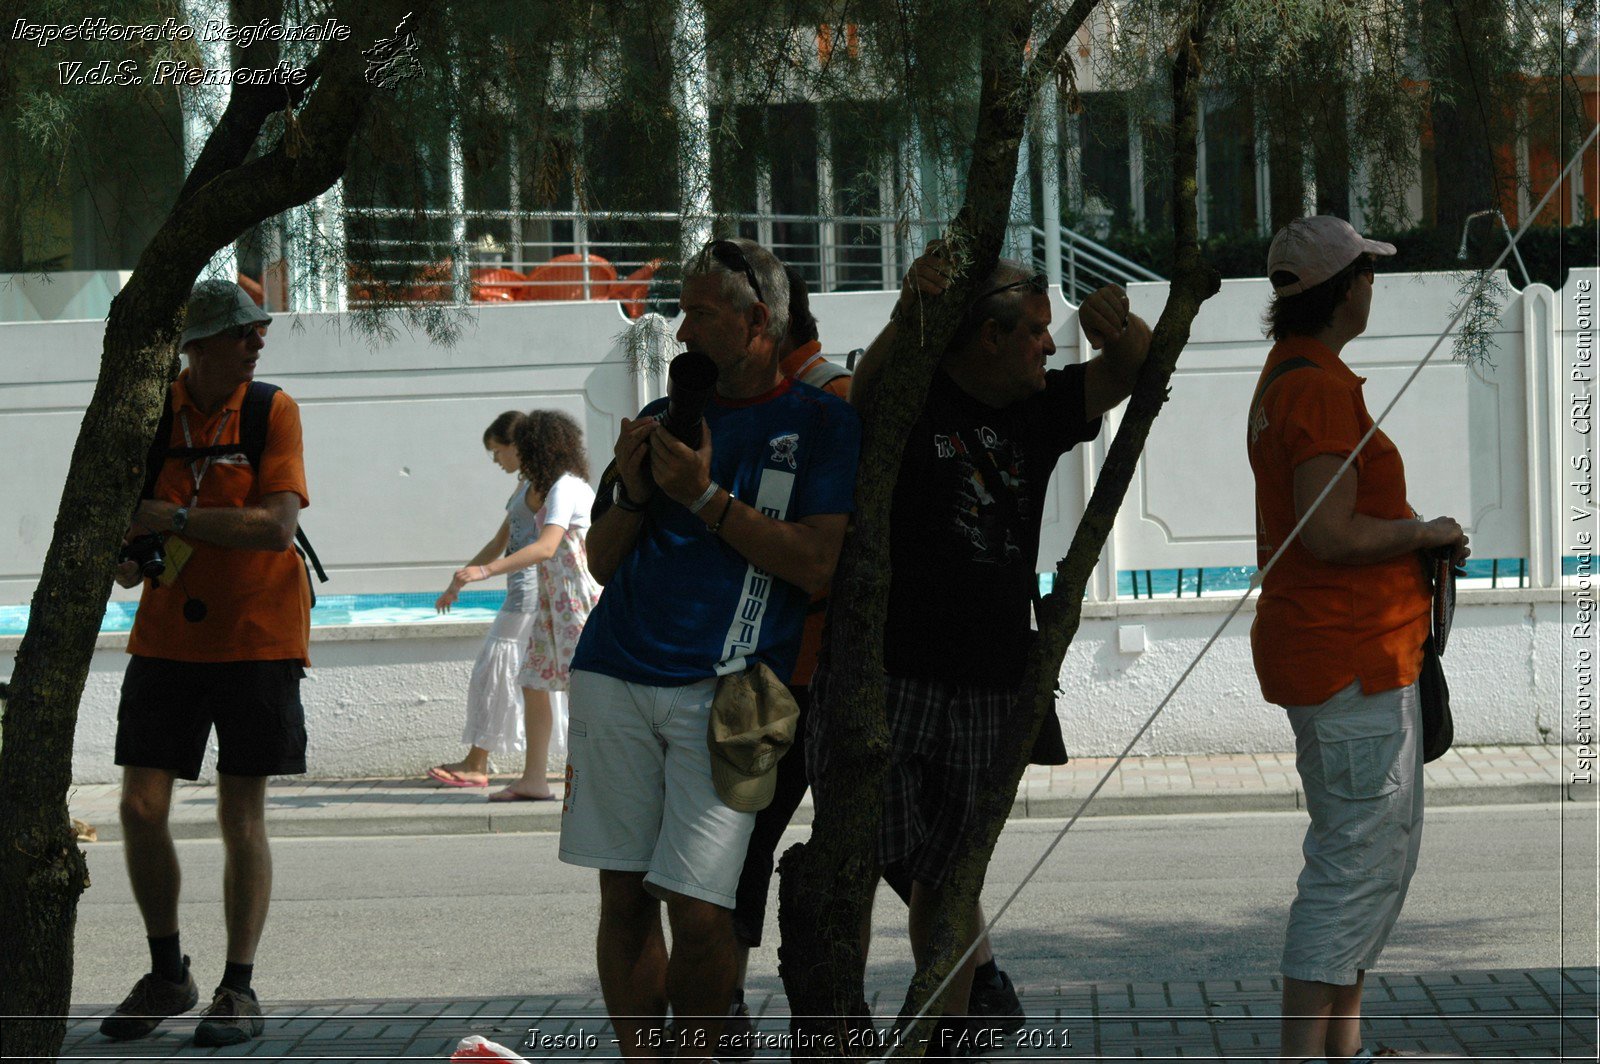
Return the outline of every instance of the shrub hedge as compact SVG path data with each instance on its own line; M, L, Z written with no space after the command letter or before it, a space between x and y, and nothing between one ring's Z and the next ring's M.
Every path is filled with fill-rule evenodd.
M1372 238L1394 243L1397 255L1379 260L1379 272L1457 271L1489 265L1505 247L1506 238L1498 223L1480 220L1473 223L1466 262L1457 258L1461 235L1435 227L1416 228L1394 233L1368 233ZM1570 269L1600 265L1595 226L1591 223L1564 228L1532 227L1516 245L1532 281L1560 290ZM1204 256L1225 278L1264 277L1270 238L1251 235L1216 235L1201 242ZM1138 233L1113 232L1103 244L1167 277L1173 269L1173 240L1170 232ZM1508 256L1503 265L1513 286L1520 288L1525 284L1513 258Z

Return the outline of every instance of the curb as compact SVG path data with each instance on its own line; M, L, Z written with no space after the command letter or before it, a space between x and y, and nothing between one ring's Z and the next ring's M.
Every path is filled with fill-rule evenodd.
M558 803L541 804L538 808L510 811L441 813L427 812L339 817L294 815L294 810L274 809L268 804L269 835L278 838L421 836L465 836L559 831L561 807ZM1294 811L1304 808L1302 792L1295 788L1276 791L1185 793L1098 796L1082 814L1087 817L1203 814ZM1426 805L1437 808L1479 805L1506 805L1596 802L1596 786L1550 782L1524 782L1515 784L1464 786L1434 785L1427 790ZM1023 793L1013 805L1010 820L1070 817L1079 810L1084 795ZM173 819L169 826L174 840L216 839L215 821L208 817ZM121 825L114 820L95 825L100 843L121 841ZM811 823L813 810L809 799L798 808L790 824L800 826Z

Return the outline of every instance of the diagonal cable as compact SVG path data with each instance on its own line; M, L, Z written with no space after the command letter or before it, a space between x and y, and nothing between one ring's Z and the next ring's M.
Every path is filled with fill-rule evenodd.
M1596 126L1552 183L1537 205L1530 211L1494 262L1480 273L1471 292L1401 386L1269 560L1251 578L1250 585L1169 690L998 909L993 913L983 930L958 958L942 982L927 997L922 1007L905 1026L908 1030L924 1019L933 1003L938 1001L956 975L1042 867L1099 792L1186 681L1238 612L1296 538L1396 405L1485 286L1493 272L1499 268L1569 174L1600 135L1600 125ZM887 1061L894 1055L892 1051L876 1061Z

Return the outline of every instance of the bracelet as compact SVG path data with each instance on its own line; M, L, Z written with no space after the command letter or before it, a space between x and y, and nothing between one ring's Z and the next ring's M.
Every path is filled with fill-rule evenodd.
M688 506L689 512L697 515L712 499L720 487L715 481L710 481L707 488L693 503Z
M476 566L480 575L480 579L486 580L492 575L485 566L481 565Z
M717 536L730 511L734 501L734 497L730 490L728 493L728 499L715 523L708 526L710 533Z

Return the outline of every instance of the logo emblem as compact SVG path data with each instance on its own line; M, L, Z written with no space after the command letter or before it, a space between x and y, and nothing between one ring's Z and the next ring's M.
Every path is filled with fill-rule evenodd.
M772 448L771 461L773 465L787 465L789 469L793 470L797 469L797 454L799 438L797 433L791 433L770 439L769 444Z

